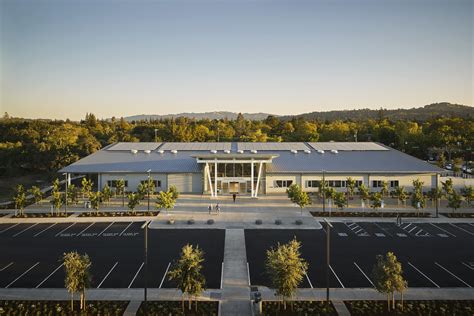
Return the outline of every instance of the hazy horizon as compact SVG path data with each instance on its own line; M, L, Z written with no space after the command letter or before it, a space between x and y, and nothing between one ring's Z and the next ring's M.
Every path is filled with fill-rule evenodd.
M439 0L275 1L158 1L148 0L130 1L0 0L0 111L18 117L80 120L88 112L102 118L141 115L212 112L221 111L252 113L262 112L278 115L292 115L317 111L385 108L390 109L418 107L442 101L473 106L473 3L469 0Z

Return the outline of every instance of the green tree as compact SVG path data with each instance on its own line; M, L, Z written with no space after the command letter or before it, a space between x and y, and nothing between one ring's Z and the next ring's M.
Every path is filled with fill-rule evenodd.
M300 208L301 213L302 215L303 209L303 208L307 206L312 204L311 200L308 194L300 189L297 195L295 202Z
M145 183L140 183L137 188L137 193L141 201L142 201L147 193L147 184Z
M357 182L352 177L348 177L346 180L347 198L347 205L349 208L349 202L350 198L352 198L355 192L355 190Z
M89 195L89 200L92 208L98 213L102 199L103 194L99 191L95 192L90 192Z
M174 201L175 199L176 201L179 197L179 192L176 186L172 185L171 185L168 190L168 191L172 193Z
M439 202L442 197L443 197L443 193L441 188L432 188L427 194L428 198L432 201L432 207L437 202L439 206Z
M75 251L73 251L68 253L64 253L62 259L65 270L66 277L65 278L65 286L69 293L71 293L71 310L74 310L73 306L74 300L74 295L76 292L80 292L80 310L86 310L85 297L85 291L90 285L90 278L91 280L90 272L91 262L89 256L86 254L82 256Z
M364 205L368 201L370 197L369 188L363 184L362 184L358 186L358 193L360 198L364 203Z
M418 179L414 179L416 180L413 180L413 187L414 189L411 198L411 202L412 206L416 209L417 214L421 208L422 209L426 207L426 199L424 195L422 190L423 186L423 182Z
M453 189L453 180L449 178L444 182L442 182L442 186L446 196L452 193Z
M443 168L445 168L446 164L446 159L444 153L441 153L438 158L437 163L436 163L438 167Z
M375 192L370 195L370 205L376 212L382 205L382 194L379 192Z
M281 297L285 310L286 308L286 299L293 297L308 268L308 265L302 257L300 251L301 243L295 238L286 244L282 244L278 243L277 247L267 250L266 255L266 271L270 278L272 286L276 291L277 296Z
M404 207L406 205L406 201L408 198L408 194L406 191L404 186L399 186L395 188L396 189L392 192L392 196L397 198L397 204L400 204L400 201Z
M297 196L301 190L297 184L292 184L287 188L286 192L288 197L292 203L296 203L296 200Z
M94 184L91 179L86 179L88 178L84 177L81 183L82 187L81 189L83 196L84 197L88 198Z
M133 212L131 213L135 214L135 209L140 203L140 199L141 201L139 194L135 193L129 193L128 196L128 208Z
M73 184L69 184L67 190L67 194L68 202L70 202L72 204L77 204L79 196L79 189Z
M117 195L121 195L122 197L122 207L124 207L125 195L125 181L124 179L120 179L116 181L115 186L115 190Z
M24 215L24 209L26 205L26 194L23 185L19 184L16 188L16 192L13 198L13 200L15 203L15 209L17 209L19 213L20 217Z
M63 196L61 193L61 192L53 190L52 194L51 198L52 197L51 203L53 207L53 208L56 212L59 215L61 211L61 207L63 204Z
M43 194L40 188L36 186L32 186L28 191L34 198L35 204L38 204L43 198Z
M452 209L454 214L457 209L461 207L462 201L462 196L453 189L451 193L451 194L448 195L448 207Z
M336 192L334 199L334 202L337 207L342 210L347 203L348 198L346 196L343 192Z
M182 248L179 260L176 262L168 273L169 279L177 282L178 286L182 293L182 308L184 313L184 295L187 294L189 299L189 309L191 309L192 303L192 298L200 295L205 289L205 278L201 271L202 271L204 259L203 256L203 252L197 245L194 249L191 244L187 244ZM197 312L197 299L195 303L196 310Z
M170 209L174 208L175 203L176 203L175 195L170 189L167 191L160 191L157 197L156 206L157 209L166 209L167 213Z
M113 194L111 189L107 184L103 187L102 192L102 201L106 202L108 206L110 201L110 200Z
M150 195L154 195L155 193L156 188L154 179L151 176L147 181L147 194L149 193Z
M468 186L465 186L462 190L462 195L466 201L469 207L474 199L474 187L471 185Z
M380 193L381 191L382 197L383 197L387 196L389 192L388 183L388 182L384 180L383 182L382 180L382 185L381 189Z
M377 291L387 295L387 308L390 312L390 301L392 301L392 308L395 309L395 298L394 294L397 290L402 296L402 305L403 303L403 293L406 289L408 285L407 284L403 277L403 272L401 264L392 252L388 252L385 256L381 255L377 255L376 259L377 261L372 270L372 278L374 281L374 285Z

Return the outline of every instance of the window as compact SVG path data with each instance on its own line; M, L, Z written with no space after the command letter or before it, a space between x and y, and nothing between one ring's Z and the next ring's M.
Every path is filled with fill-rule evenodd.
M153 180L151 181L155 183L154 184L155 188L161 187L161 180ZM141 180L140 182L141 184L145 184L149 181L147 180Z
M108 180L107 183L108 186L111 187L116 188L118 180ZM125 180L124 183L125 183L125 187L128 187L128 180Z
M321 181L317 180L308 180L306 183L306 187L309 188L319 188L321 184Z
M393 188L399 187L399 181L397 180L393 180L391 181L390 182L390 187Z
M356 180L356 187L360 187L363 183L363 181L361 180Z
M383 185L383 181L379 180L373 180L372 183L372 187L375 188L381 188Z
M338 188L342 187L346 187L346 181L340 180L327 180L329 181L325 181L327 182L329 187L334 187Z
M276 180L275 182L275 186L278 188L286 188L290 186L291 186L291 185L293 181L291 180Z

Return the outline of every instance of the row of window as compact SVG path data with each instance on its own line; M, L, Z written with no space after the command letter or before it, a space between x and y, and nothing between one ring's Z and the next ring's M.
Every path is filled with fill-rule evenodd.
M326 180L328 187L343 188L347 187L347 180ZM293 180L275 180L275 188L288 188L293 182ZM307 180L306 183L306 188L317 188L321 187L321 180ZM379 180L372 180L372 188L381 188L383 181ZM399 186L399 180L393 180L389 182L390 188L395 188ZM355 187L359 187L363 184L363 180L355 180Z
M108 180L107 183L108 186L114 188L118 187L117 186L118 180ZM156 188L162 187L161 186L161 180L151 180L152 183L153 181ZM141 180L140 182L141 184L145 184L149 181L147 180ZM125 186L126 187L128 187L128 180L124 180Z

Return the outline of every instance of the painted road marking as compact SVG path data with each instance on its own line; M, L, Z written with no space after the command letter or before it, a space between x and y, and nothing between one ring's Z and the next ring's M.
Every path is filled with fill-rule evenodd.
M386 229L382 227L378 224L374 222L373 224L377 226L378 228L382 230L388 235L391 237L393 237L393 235L389 233Z
M467 267L472 270L474 270L474 266L472 265L467 264L464 262L460 262Z
M449 223L449 225L454 226L452 227L458 228L458 229L467 233L473 236L474 236L474 233L471 232L460 227L455 225L456 224Z
M41 282L34 288L38 288L45 282L55 273L64 265L63 263L60 265L52 272Z
M144 265L144 262L142 262L142 263L138 269L136 273L130 283L128 287L129 288L130 288L137 277L141 270Z
M76 237L80 237L82 234L83 233L89 228L93 225L96 224L94 223L96 222L92 223L76 235L78 236Z
M373 287L375 287L373 283L370 279L364 272L357 264L356 262L353 262L354 264L365 277L370 283Z
M1 269L0 268L0 272L5 270L12 265L13 265L14 262L10 262L10 263L6 265L6 266Z
M223 276L224 266L224 262L222 262L221 269L221 276L220 289L222 289L223 285Z
M439 288L441 287L437 284L425 274L421 271L408 261L408 264L423 276L427 279L434 285L438 288Z
M171 264L171 262L169 262L169 263L164 274L159 286L159 288L161 288L164 282L169 269Z
M418 227L413 227L409 232L409 233L413 233L411 232L417 228Z
M33 227L39 224L40 223L37 223L33 224L33 225L26 228L20 232L17 233L12 236L14 237L19 236L19 235Z
M72 224L56 234L55 237L59 236L61 234L68 229L76 224L77 223L72 223Z
M116 222L113 222L111 223L102 231L98 234L98 237L102 235L100 234L102 234L111 226Z
M38 236L49 229L57 224L58 223L55 223L51 225L41 231L34 235L34 237L37 237Z
M471 288L471 286L460 278L450 271L441 265L439 263L435 262L436 265L441 268L445 271L447 272L458 280L464 284L468 287Z
M440 233L436 234L440 237L444 238L448 238L449 236L446 234Z
M105 276L103 279L97 287L97 288L101 288L100 287L104 282L110 274L115 268L118 264L118 262L116 262Z
M18 224L15 224L11 226L7 227L7 228L1 231L0 230L0 234L7 231L12 228L20 224L21 223L16 223Z
M400 237L407 237L407 235L403 233L397 233L397 236Z
M118 235L121 236L122 236L129 227L131 226L133 222L130 222L128 226Z
M26 274L31 270L37 266L40 262L38 262L36 263L24 272L14 280L5 287L6 288L8 288L18 280Z
M374 234L378 237L385 237L385 234L381 233L376 233Z
M312 289L313 289L313 286L311 282L307 273L305 273L305 275L309 284Z
M250 277L249 264L247 261L247 271L248 283L249 287L251 284Z
M342 288L346 288L345 287L338 276L337 275L331 265L329 265L329 267L332 272L342 287Z
M448 234L454 237L455 237L457 236L452 233L432 223L428 223L431 225Z
M347 237L348 236L347 233L338 233L339 236L343 237Z

